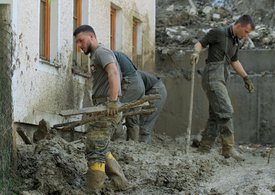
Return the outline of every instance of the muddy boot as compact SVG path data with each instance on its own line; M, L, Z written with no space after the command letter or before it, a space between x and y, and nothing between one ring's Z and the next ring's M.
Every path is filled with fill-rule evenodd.
M150 135L140 135L140 142L143 142L147 144L152 144L152 140Z
M117 126L117 127L114 132L111 138L112 141L114 141L118 139L124 139L125 141L126 137L126 130L124 128L122 123L120 122Z
M202 138L199 144L198 151L201 153L209 153L215 142L216 137L210 136L212 135L204 134L203 133Z
M222 137L222 155L226 158L232 157L233 158L238 161L243 161L245 160L243 156L234 148L234 137L232 133L231 135L224 137Z
M105 176L105 163L102 163L96 162L91 164L90 163L88 171L86 175L86 177L87 187L89 188L89 192L98 193L102 188L104 184Z
M152 144L152 140L151 131L146 128L140 127L140 136L139 140L140 139L139 141L147 144Z
M130 186L123 172L121 167L117 161L116 160L111 153L112 152L108 152L106 155L106 165L105 169L107 176L111 179L115 186L119 191L123 191L129 189L130 187Z
M139 127L137 126L132 127L130 129L130 126L127 130L127 140L132 140L136 142L140 141L139 140Z

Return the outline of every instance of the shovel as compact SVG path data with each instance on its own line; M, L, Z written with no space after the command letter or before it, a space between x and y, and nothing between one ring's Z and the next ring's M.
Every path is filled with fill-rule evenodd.
M195 66L196 64L192 62L191 63L192 67L191 76L191 85L190 102L189 112L188 125L187 129L186 146L186 154L190 153L189 152L190 143L191 131L192 121L193 105L194 88L195 74Z

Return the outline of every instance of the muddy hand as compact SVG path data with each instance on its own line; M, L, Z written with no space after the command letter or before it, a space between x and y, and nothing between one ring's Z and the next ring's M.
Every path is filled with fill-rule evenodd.
M120 100L110 101L110 100L106 102L107 110L107 116L112 116L118 113L118 110L121 104L119 101Z
M255 90L254 86L252 82L248 77L247 75L245 78L244 76L244 80L243 78L245 85L245 87L249 92L250 93L254 92Z

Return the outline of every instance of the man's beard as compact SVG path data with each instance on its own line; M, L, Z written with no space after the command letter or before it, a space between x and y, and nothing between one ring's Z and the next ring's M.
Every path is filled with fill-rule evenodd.
M91 42L88 46L87 50L83 53L86 55L87 55L92 52L92 46Z

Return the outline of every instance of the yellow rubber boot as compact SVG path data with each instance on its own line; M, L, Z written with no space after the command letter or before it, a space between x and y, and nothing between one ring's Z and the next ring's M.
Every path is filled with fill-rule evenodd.
M107 176L111 179L115 186L116 186L117 190L122 191L129 189L130 186L123 172L121 167L117 161L116 160L111 153L112 152L108 152L106 155L106 165L105 169Z
M105 163L93 162L95 163L90 164L89 167L88 171L86 175L87 187L93 192L97 192L101 190L104 184L105 178Z
M233 158L238 161L243 161L245 160L243 156L234 148L235 143L234 141L234 137L232 133L231 135L227 136L226 137L222 136L222 155L226 158L232 157Z

